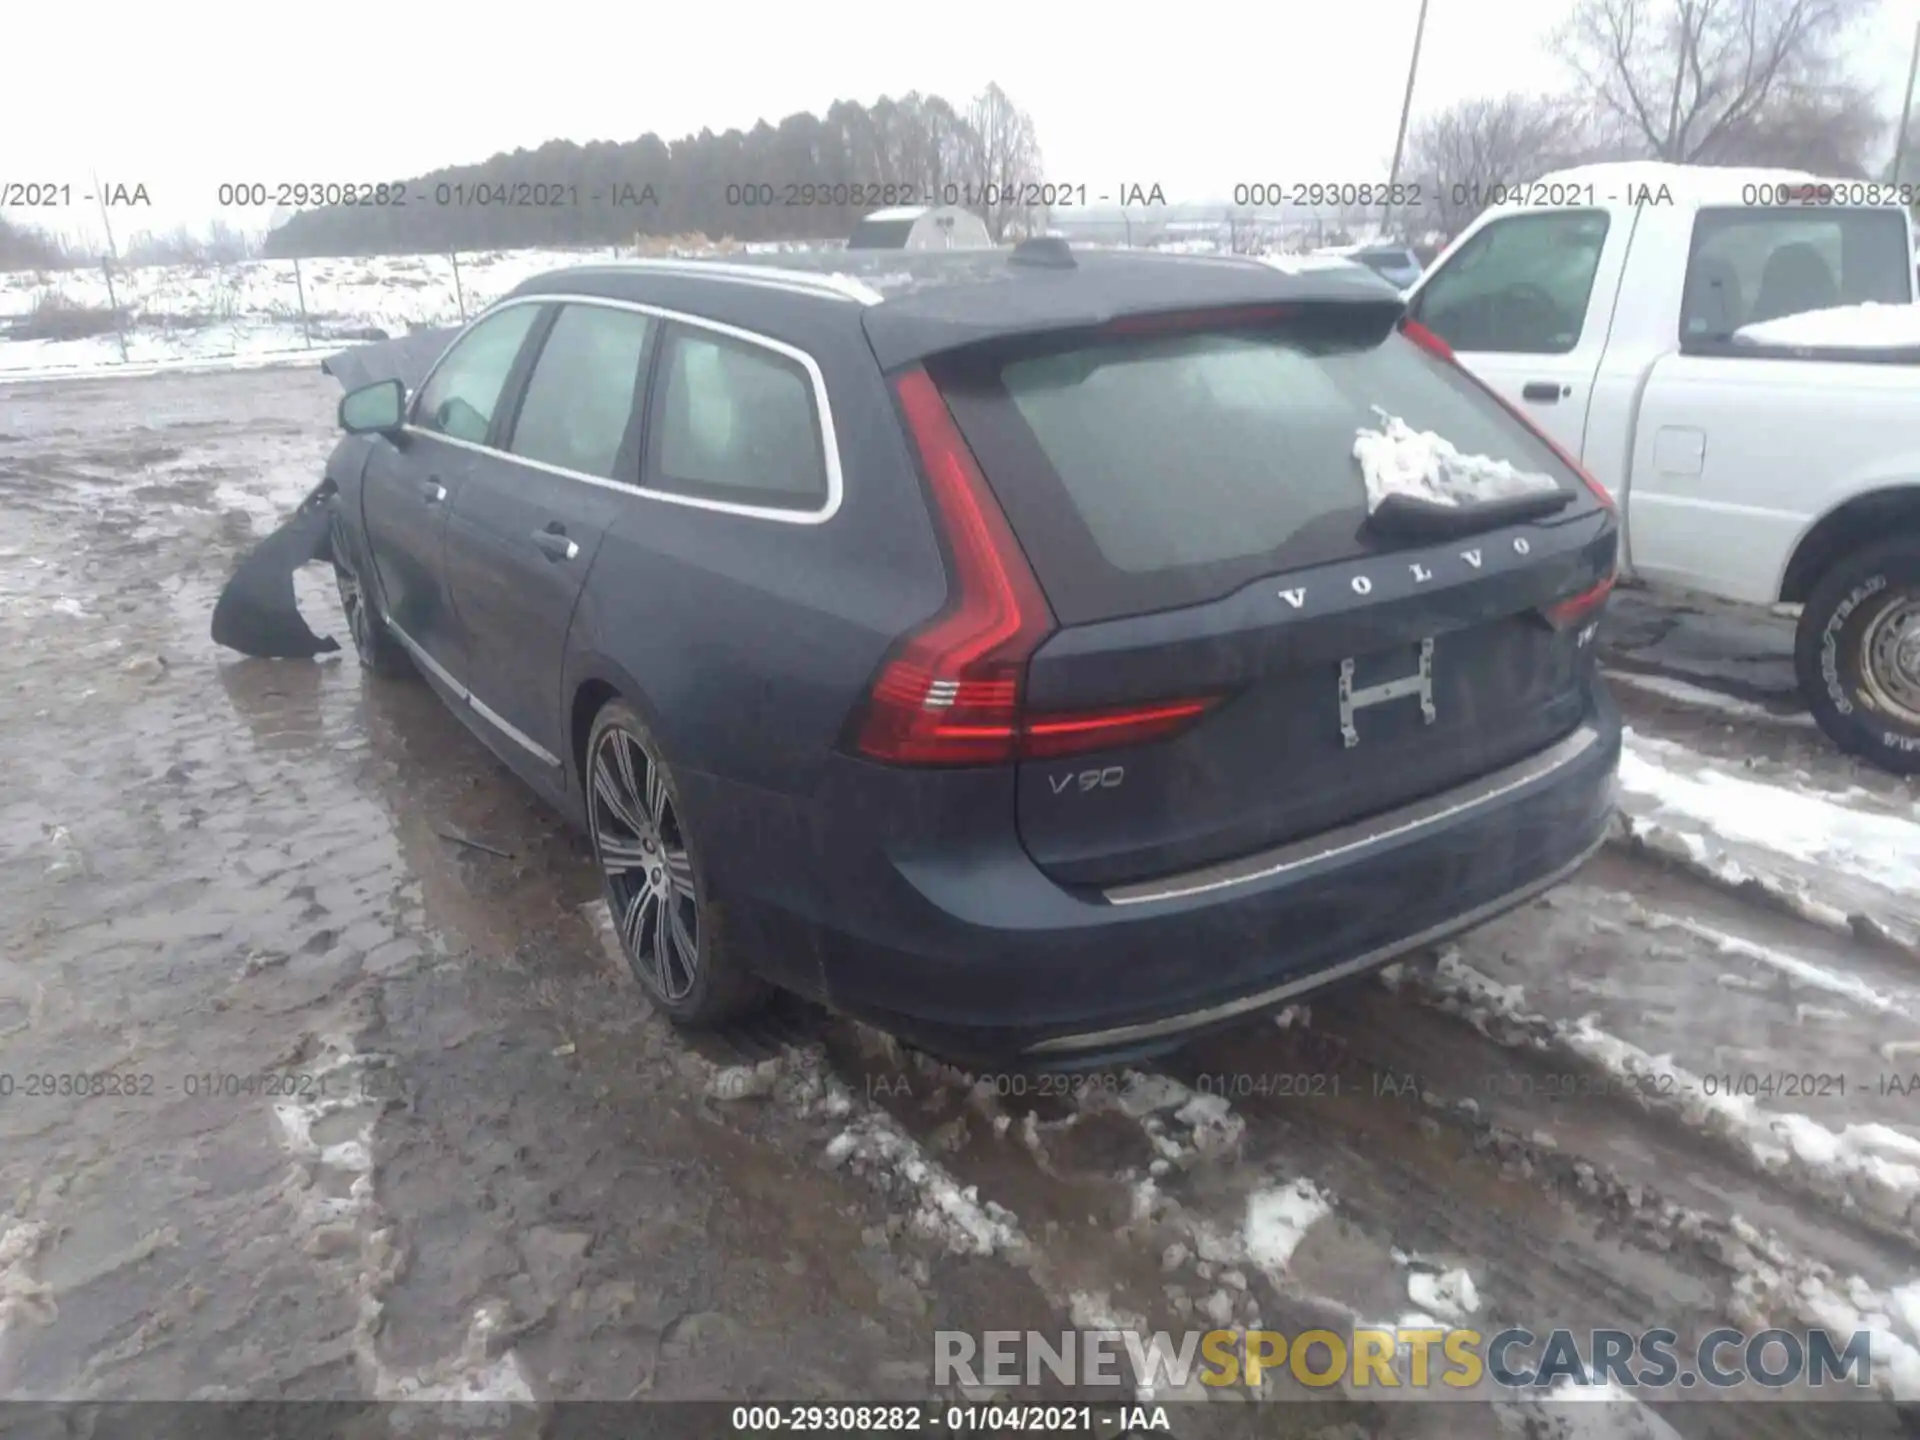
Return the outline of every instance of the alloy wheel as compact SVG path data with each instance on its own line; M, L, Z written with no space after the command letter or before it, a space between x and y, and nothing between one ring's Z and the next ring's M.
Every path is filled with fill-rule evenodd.
M589 759L589 818L615 926L635 976L669 1002L683 1001L694 989L700 972L700 915L692 860L660 762L636 736L615 724L601 734Z

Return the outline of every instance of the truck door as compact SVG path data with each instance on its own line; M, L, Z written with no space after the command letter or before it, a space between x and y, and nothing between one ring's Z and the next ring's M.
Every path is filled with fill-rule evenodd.
M1409 315L1448 342L1464 364L1507 398L1572 455L1581 456L1593 384L1603 354L1626 248L1624 233L1608 244L1612 219L1605 208L1535 210L1501 216L1487 222L1426 276L1409 304Z

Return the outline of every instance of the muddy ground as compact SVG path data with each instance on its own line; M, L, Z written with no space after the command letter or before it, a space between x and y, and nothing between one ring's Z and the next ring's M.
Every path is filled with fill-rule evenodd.
M604 947L589 856L419 685L363 678L349 652L314 663L246 661L211 646L206 617L235 557L310 487L330 446L336 387L316 372L274 371L0 387L0 1395L17 1398L928 1397L935 1330L1391 1321L1419 1315L1548 1328L1886 1323L1886 1367L1920 1363L1898 1289L1920 1272L1916 1226L1920 980L1891 881L1862 900L1846 875L1790 855L1787 891L1727 874L1643 827L1543 901L1368 983L1210 1042L1156 1070L1077 1082L961 1076L796 1005L747 1032L690 1044L656 1017ZM1659 763L1727 771L1899 826L1915 819L1914 791L1831 753L1792 701L1787 622L1623 596L1609 625L1618 698ZM1830 1409L1622 1402L1526 1412L1530 1433L1838 1434ZM1355 1433L1456 1434L1444 1406L1366 1410ZM315 568L300 587L316 629L346 636L329 583ZM1901 1412L1873 1400L1844 1408L1849 1434L1900 1434ZM1246 1219L1292 1216L1284 1245Z

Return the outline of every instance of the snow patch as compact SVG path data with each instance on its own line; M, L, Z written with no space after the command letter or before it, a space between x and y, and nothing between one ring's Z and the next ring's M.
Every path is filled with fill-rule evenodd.
M1806 713L1782 713L1726 693L1665 676L1643 674L1609 668L1604 671L1607 682L1656 695L1695 708L1714 710L1735 719L1806 729L1817 729L1817 723Z
M866 1112L826 1146L825 1157L833 1166L849 1162L897 1177L916 1206L910 1222L921 1234L944 1242L953 1253L986 1256L1026 1247L1013 1214L991 1201L981 1201L976 1186L964 1186L923 1152L920 1146L883 1113Z
M58 1313L51 1287L31 1278L27 1272L50 1232L43 1222L10 1222L0 1233L0 1338L20 1316L41 1324L51 1323Z
M1459 1322L1478 1310L1479 1302L1477 1289L1470 1273L1459 1267L1438 1273L1424 1270L1413 1270L1408 1274L1407 1287L1410 1300L1423 1310Z
M1359 429L1352 449L1366 485L1369 514L1391 496L1400 496L1453 508L1467 503L1560 492L1559 482L1545 473L1521 471L1507 462L1464 453L1434 431L1414 431L1404 420L1375 405L1372 410L1381 422L1379 429Z
M1286 1185L1261 1189L1248 1196L1242 1238L1246 1255L1272 1277L1284 1272L1295 1251L1310 1228L1334 1211L1329 1197L1312 1180L1301 1178Z
M1442 1008L1464 1016L1485 1034L1510 1045L1558 1049L1633 1083L1621 1088L1646 1108L1667 1110L1696 1130L1740 1146L1766 1172L1795 1174L1814 1192L1838 1199L1844 1208L1856 1206L1898 1227L1910 1226L1909 1210L1920 1197L1920 1138L1879 1123L1852 1124L1837 1132L1800 1113L1764 1111L1753 1097L1710 1089L1700 1076L1674 1063L1670 1055L1654 1055L1600 1028L1590 1015L1568 1023L1527 1011L1514 996L1512 987L1501 986L1465 961L1457 947L1448 947L1425 984ZM1498 1020L1519 1033L1503 1035L1489 1022Z
M1712 835L1762 848L1815 867L1841 871L1899 893L1920 895L1920 825L1910 819L1872 813L1843 804L1830 795L1746 779L1719 771L1709 759L1673 742L1653 739L1627 731L1620 769L1622 789L1643 813L1695 822Z
M1920 347L1920 305L1869 302L1795 314L1744 326L1734 331L1735 340L1760 345L1825 348L1870 349Z
M1676 928L1715 947L1723 953L1743 958L1783 974L1798 984L1845 997L1863 1008L1886 1014L1905 1017L1910 1013L1905 1005L1858 977L1824 967L1790 953L1717 930L1698 921L1651 912L1643 912L1650 929Z

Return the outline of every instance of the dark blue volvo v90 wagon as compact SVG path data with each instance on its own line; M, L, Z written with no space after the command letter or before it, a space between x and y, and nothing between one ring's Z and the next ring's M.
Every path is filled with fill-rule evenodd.
M661 1007L685 1024L741 1014L772 986L803 993L959 1060L1077 1065L1151 1053L1363 971L1512 907L1571 873L1599 844L1610 814L1620 724L1597 676L1590 640L1614 575L1618 520L1603 491L1404 317L1392 288L1358 267L1286 270L1247 259L1083 252L1052 239L994 251L781 257L779 264L662 261L570 269L528 281L427 356L399 341L335 372L354 379L324 486L332 558L362 665L377 676L417 671L509 766L588 830L627 959ZM1522 503L1369 505L1355 434L1384 413L1557 483Z

